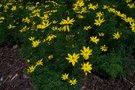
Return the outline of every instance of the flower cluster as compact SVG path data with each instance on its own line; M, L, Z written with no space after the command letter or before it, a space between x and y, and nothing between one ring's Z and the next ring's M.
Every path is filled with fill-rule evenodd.
M135 19L134 19L131 17L127 17L127 15L122 13L114 8L112 8L106 5L105 4L103 8L108 10L108 12L113 13L118 16L127 23L129 23L130 27L133 33L134 31L135 33Z
M67 31L70 32L70 30L69 25L73 25L73 21L74 22L76 21L72 18L71 20L68 16L67 19L62 19L62 22L61 20L60 25L63 25L62 29L63 31Z
M97 26L100 26L104 21L105 23L104 17L102 16L104 16L103 12L97 12L96 14L96 18L98 19L95 19L95 23L93 23Z
M43 66L43 59L41 59L37 61L35 65L32 65L28 67L27 72L27 73L31 73L34 72L38 65L39 66ZM30 62L30 60L26 60L29 62Z
M62 80L66 81L64 80L69 80L67 81L71 84L69 85L76 85L77 84L77 80L75 78L69 79L69 74L64 73L64 75L63 73L61 77L62 79Z
M16 2L9 2L4 4L0 4L0 45L2 41L3 42L8 42L12 41L20 44L21 46L21 53L23 57L28 59L27 61L29 65L27 71L29 74L34 72L35 74L38 66L42 66L41 68L41 72L46 70L50 71L51 66L55 72L64 73L58 77L61 77L61 82L66 81L71 85L76 85L79 79L77 79L77 75L81 73L81 74L88 75L94 70L104 70L107 74L109 70L105 71L107 69L102 69L112 65L111 61L99 60L98 57L105 56L109 55L112 52L116 50L116 53L122 45L125 46L128 44L128 48L130 44L126 43L129 39L129 37L134 38L135 32L135 21L134 17L131 17L130 14L126 13L114 5L107 5L107 3L97 3L100 1L82 0L76 0L69 6L65 3L59 3L54 1L48 0L45 4L41 4L38 2L34 5L27 5L24 8L23 4L19 4ZM134 3L132 3L132 0L126 0L127 6L124 6L130 9L134 9ZM71 79L68 77L71 76ZM121 1L124 3L126 2ZM3 38L6 40L4 41ZM43 61L45 64L44 66Z
M83 46L83 50L79 50L82 52L79 54L73 53L73 55L69 54L68 53L68 57L66 59L70 62L68 63L72 63L72 66L75 66L75 63L77 63L79 58L80 58L80 55L82 55L85 60L88 60L90 55L92 55L92 49L90 49L90 47ZM88 73L91 73L92 67L91 68L92 65L88 63L90 62L88 62L86 63L81 64L82 66L81 70L82 69L84 72L86 76Z
M132 0L125 0L125 2L126 2L128 7L132 9L133 8L135 8L135 2L133 3L132 4Z

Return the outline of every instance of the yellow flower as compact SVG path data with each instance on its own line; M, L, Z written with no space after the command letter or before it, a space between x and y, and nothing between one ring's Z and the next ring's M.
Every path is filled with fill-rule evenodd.
M96 17L100 18L104 16L104 13L102 12L97 12L96 15Z
M56 26L52 26L52 30L54 31L58 30L61 31L61 29L60 28Z
M108 8L108 12L112 12L115 13L117 11L113 8Z
M104 18L97 18L99 19L95 19L95 23L93 23L97 26L101 26L102 23L105 22Z
M44 41L45 42L46 41L50 41L55 38L56 38L56 35L51 34L49 35L48 35Z
M105 36L104 35L104 33L102 32L97 34L101 37Z
M69 63L73 63L72 64L74 67L76 62L77 63L79 58L79 54L73 53L73 55L69 54L68 53L68 57L65 59L69 60Z
M45 25L41 24L38 24L37 27L37 29L45 29L46 28Z
M82 29L87 30L91 29L91 27L90 25L88 26L84 26L84 28Z
M9 23L8 29L14 29L16 27L14 26L10 24Z
M74 24L72 23L76 21L72 18L71 20L68 16L67 19L68 20L62 19L62 22L61 20L60 25L65 25L63 27L63 31L68 31L69 32L70 31L69 26L70 25Z
M2 23L3 22L5 18L4 17L0 17L0 23Z
M40 13L41 9L35 9L37 10L33 10L32 14L34 15L31 17L37 17L35 16L40 17Z
M91 41L97 44L98 43L100 39L98 38L96 37L98 36L92 36L91 38L90 36L90 41Z
M98 4L95 5L94 6L91 2L88 6L89 9L96 10L98 8Z
M9 6L13 4L14 3L8 2L7 5L9 5Z
M29 29L27 26L25 26L20 30L18 31L23 32L24 32Z
M126 5L130 8L135 8L135 3L131 3L133 4L128 4Z
M76 16L80 19L83 19L85 17L83 15L79 14Z
M12 6L11 10L14 11L16 10L16 6Z
M54 19L52 23L55 24L58 22L55 20Z
M82 7L80 11L76 12L82 14L83 13L87 13L88 12L86 7Z
M41 59L36 62L36 66L40 66L39 65L43 66L43 59Z
M74 24L72 23L76 21L72 18L71 20L68 16L67 19L68 20L62 19L62 22L61 20L60 25L67 25L72 24L70 25Z
M42 22L42 24L38 24L37 27L37 29L44 29L50 25L51 23L48 22L50 21L45 21L47 22Z
M50 60L53 59L53 55L52 54L48 56L49 61Z
M29 63L30 61L30 59L25 60Z
M7 9L9 9L8 5L4 5L4 10L5 8L4 12L7 12Z
M100 47L101 51L106 52L108 49L109 48L105 45L104 45Z
M5 18L4 17L0 17L0 20L4 20Z
M77 82L77 80L73 78L72 80L69 80L70 85L75 85Z
M126 0L126 3L129 3L133 0Z
M35 37L32 37L28 38L30 41L32 41L36 38Z
M31 65L33 66L28 67L27 72L30 73L34 72L36 68L36 66L35 66Z
M82 66L81 70L82 69L84 71L85 75L88 75L86 74L91 73L92 68L92 64L88 64L90 63L89 62L81 64Z
M78 0L76 4L78 4L76 5L80 7L84 6L84 4L83 0Z
M127 22L131 24L135 21L134 20L132 17L128 17L126 18L125 16L125 20L124 18L125 22Z
M84 6L84 4L83 0L77 0L77 2L73 5L73 9L74 11L78 11L80 8Z
M40 3L41 2L36 2L36 5L39 5Z
M43 20L47 20L49 17L49 15L48 14L44 14L44 16L40 18Z
M121 15L116 14L119 16L123 19L125 20L127 17L125 14L118 13ZM117 12L117 11L116 10L116 12ZM131 21L130 20L130 22L131 22Z
M121 34L118 32L117 32L113 34L113 39L119 40L118 39L120 38Z
M134 31L135 33L135 23L132 23L130 27L133 33Z
M61 77L62 79L63 80L67 80L69 76L70 75L65 73L64 74L63 73Z
M87 60L88 60L90 55L92 55L92 49L91 49L88 47L83 46L83 50L79 50L81 51L81 55L83 55L84 59Z
M104 5L103 4L103 9L108 9L109 7L110 6Z
M0 9L2 6L2 4L0 4Z
M22 21L28 23L30 23L30 19L27 17L25 18L23 18Z
M70 30L69 25L65 25L62 27L63 31L67 31L70 32Z
M38 45L42 42L39 40L34 40L36 41L32 41L32 47L34 47L34 48L38 46L40 46Z

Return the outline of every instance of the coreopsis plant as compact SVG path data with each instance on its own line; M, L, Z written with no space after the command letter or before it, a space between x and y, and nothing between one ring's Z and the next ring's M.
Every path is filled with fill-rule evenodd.
M126 75L126 74L130 68L126 69L126 71L124 66L127 62L126 58L127 54L132 52L135 47L135 18L134 14L135 14L134 2L131 0L123 0L119 1L119 5L117 5L117 0L98 0L94 1L88 0L64 0L58 1L49 0L42 3L39 2L31 4L24 3L20 1L19 4L16 1L4 3L0 3L0 44L7 42L11 42L19 44L21 46L20 52L22 56L27 62L29 66L26 71L32 78L40 84L39 82L46 83L47 80L51 82L52 80L48 79L50 75L50 77L56 78L56 80L62 82L67 85L74 86L76 87L75 90L77 90L78 84L81 77L81 74L85 76L90 75L90 73L96 72L105 76L114 78ZM40 80L42 81L38 81L38 76L44 78ZM134 63L130 63L129 66L135 65ZM38 89L44 90L44 88L40 87ZM47 79L46 76L47 74L49 74ZM52 86L51 84L48 88Z

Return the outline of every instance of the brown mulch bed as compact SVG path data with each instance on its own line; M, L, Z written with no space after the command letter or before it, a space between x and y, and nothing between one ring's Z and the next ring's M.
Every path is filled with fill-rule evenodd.
M29 79L24 72L25 69L27 65L23 61L19 56L19 50L17 46L13 46L15 47L0 47L0 90L34 90L34 89ZM81 90L135 90L135 75L132 75L130 79L130 80L125 79L121 80L113 80L99 77L98 75L92 74L90 75L84 79L84 85Z
M0 47L0 90L33 90L30 82L28 78L24 73L24 69L26 68L26 65L23 61L19 56L19 50L17 46L13 46L15 47L10 48L12 47Z
M135 90L135 76L133 76L129 79L131 80L126 79L126 78L119 80L121 79L116 79L114 80L110 79L102 78L94 74L91 74L87 76L84 81L85 81L84 85L81 90Z

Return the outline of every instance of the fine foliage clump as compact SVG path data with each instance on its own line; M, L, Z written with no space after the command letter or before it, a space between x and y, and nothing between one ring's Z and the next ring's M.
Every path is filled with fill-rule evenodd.
M57 0L55 1L51 0L33 3L32 1L29 3L23 3L21 0L17 1L11 0L13 2L5 1L0 4L0 44L7 43L19 44L21 47L20 51L21 55L29 65L26 71L31 76L33 80L36 84L39 90L61 90L65 89L70 90L74 89L77 90L81 86L82 74L87 75L92 72L95 72L102 75L106 77L115 78L126 76L131 68L125 68L126 62L128 62L127 56L132 53L133 49L135 49L135 11L135 3L131 0L95 0L94 1L88 0ZM130 62L129 66L133 66L132 69L134 68L135 63ZM76 87L69 87L69 85L74 86Z

